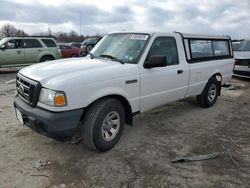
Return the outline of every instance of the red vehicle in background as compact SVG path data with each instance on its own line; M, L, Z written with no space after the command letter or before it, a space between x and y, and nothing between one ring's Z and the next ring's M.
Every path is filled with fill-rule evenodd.
M60 50L61 50L62 58L78 57L79 56L80 48L73 47L68 45L63 44L59 44Z

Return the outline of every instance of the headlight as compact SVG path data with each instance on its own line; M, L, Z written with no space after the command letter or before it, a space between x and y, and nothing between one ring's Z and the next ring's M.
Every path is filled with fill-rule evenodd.
M56 91L44 88L43 87L40 93L39 99L39 103L40 102L47 105L52 106L65 106L67 105L66 96L64 92L60 91Z

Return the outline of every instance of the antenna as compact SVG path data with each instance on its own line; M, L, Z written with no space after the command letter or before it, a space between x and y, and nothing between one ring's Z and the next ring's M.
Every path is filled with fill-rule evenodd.
M81 36L81 23L82 21L81 19L82 15L81 17L82 13L80 11L80 31L79 36Z

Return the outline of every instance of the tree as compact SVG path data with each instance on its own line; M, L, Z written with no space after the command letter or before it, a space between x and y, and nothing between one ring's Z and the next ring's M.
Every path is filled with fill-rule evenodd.
M29 35L22 30L18 29L16 32L16 36L27 36Z
M57 38L58 42L67 42L65 43L72 42L83 42L83 41L85 37L82 35L79 36L75 31L71 31L68 33L62 32L54 33L55 37Z
M16 28L12 25L11 24L7 24L3 26L2 27L0 30L0 34L4 37L8 37L21 36L25 36L29 35L22 30Z

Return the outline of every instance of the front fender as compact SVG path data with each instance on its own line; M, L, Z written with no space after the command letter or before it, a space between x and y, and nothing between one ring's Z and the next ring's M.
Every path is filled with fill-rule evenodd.
M64 107L54 107L46 106L47 109L53 111L63 111L76 109L85 108L87 107L95 101L101 98L112 95L117 95L122 97L128 101L131 108L132 112L136 112L140 110L140 103L139 80L137 83L129 84L125 84L126 78L127 77L120 77L122 78L112 79L110 80L93 83L87 84L89 85L82 86L78 83L71 83L70 87L67 86L65 89L61 86L62 90L66 93L67 97L68 105ZM130 79L139 79L138 76L134 75L136 76L131 76ZM39 103L40 107L46 108L45 107L44 105Z
M126 95L126 92L121 89L113 87L111 87L107 88L101 89L97 91L86 101L86 105L84 106L88 106L95 101L106 96L114 95L118 95L128 100L129 102L128 98L129 98L127 93Z
M115 87L109 86L111 87L103 88L102 88L96 91L87 97L86 96L86 100L84 102L83 106L86 107L88 106L97 100L101 98L113 95L116 95L121 97L127 100L131 108L132 112L136 112L139 111L140 107L140 103L139 90L137 94L137 96L135 92L134 95L130 93L128 95L128 92L124 89L116 87Z

